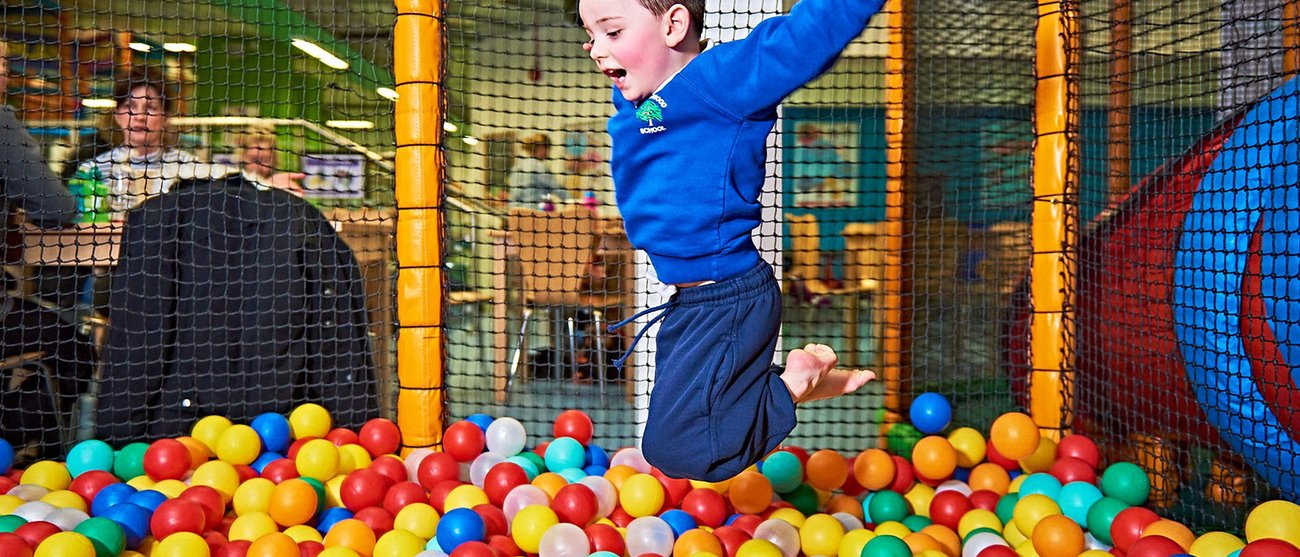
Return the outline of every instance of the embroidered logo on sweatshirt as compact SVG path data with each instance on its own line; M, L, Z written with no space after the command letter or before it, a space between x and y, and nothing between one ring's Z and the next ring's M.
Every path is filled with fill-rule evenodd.
M665 120L663 114L667 104L662 98L657 95L652 95L638 107L635 114L638 119L646 123L648 125L639 129L641 134L652 134L661 132L666 130L666 127L661 123Z

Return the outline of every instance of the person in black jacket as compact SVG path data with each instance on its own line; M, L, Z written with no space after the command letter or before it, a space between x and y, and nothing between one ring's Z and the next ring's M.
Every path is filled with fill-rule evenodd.
M236 175L217 179L183 180L169 192L150 199L128 214L109 301L112 323L105 349L97 417L97 438L119 446L128 442L186 434L196 418L216 414L244 424L264 412L288 413L300 403L315 402L330 409L336 425L357 428L378 412L361 271L352 253L320 211L298 197L279 189L264 189Z

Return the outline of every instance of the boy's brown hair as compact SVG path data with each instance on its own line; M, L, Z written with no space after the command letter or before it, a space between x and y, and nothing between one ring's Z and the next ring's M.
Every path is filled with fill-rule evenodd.
M680 4L687 9L690 17L691 30L697 38L702 36L705 12L705 0L638 0L640 4L656 16L660 16L667 12L672 6Z

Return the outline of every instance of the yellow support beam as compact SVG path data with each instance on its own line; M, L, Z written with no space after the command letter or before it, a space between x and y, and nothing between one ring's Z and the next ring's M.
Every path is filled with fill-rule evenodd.
M915 64L914 14L909 10L912 3L901 0L889 0L886 5L888 30L888 42L885 63L886 215L886 255L882 302L884 323L880 374L884 383L886 413L882 433L892 424L902 420L909 397L911 379L912 297L906 294L911 291L911 276L904 270L910 267L913 207L913 195L910 176L914 159L913 153L915 112L914 100Z

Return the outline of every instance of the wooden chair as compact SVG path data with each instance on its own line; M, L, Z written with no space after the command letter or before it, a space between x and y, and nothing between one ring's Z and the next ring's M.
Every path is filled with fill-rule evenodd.
M536 310L542 309L552 316L557 355L562 347L567 348L569 373L576 382L581 379L578 367L579 352L577 322L569 310L589 308L592 312L597 360L594 367L604 397L606 376L604 368L606 311L622 307L625 302L621 293L597 291L591 283L591 269L598 240L596 221L590 210L581 206L552 212L524 209L512 209L507 215L507 230L519 263L522 287L523 316L515 349L510 359L506 388L507 394L515 379L526 381L530 370L520 370L523 356L528 353L528 330Z
M786 259L788 265L784 272L783 284L789 293L798 288L816 304L823 300L842 299L846 301L843 319L845 336L848 345L844 351L844 361L849 365L864 365L859 359L859 327L861 298L878 292L880 283L877 279L854 275L859 271L856 260L846 261L846 279L843 285L832 286L822 279L823 266L820 245L821 237L820 228L816 217L810 214L787 216L788 232L790 236L792 250ZM850 251L850 258L859 255ZM871 307L879 307L876 302Z

